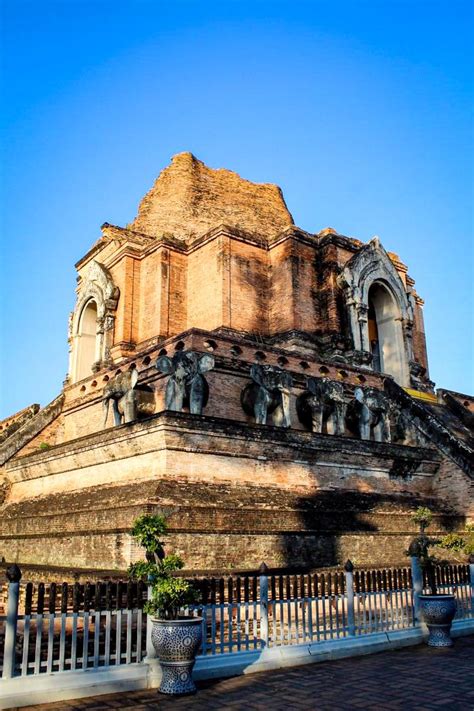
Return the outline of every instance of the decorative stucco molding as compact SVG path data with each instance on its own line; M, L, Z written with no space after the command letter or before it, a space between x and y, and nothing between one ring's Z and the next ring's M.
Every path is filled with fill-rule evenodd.
M354 347L356 351L370 352L368 326L369 290L376 283L384 287L392 297L396 308L395 321L399 354L400 368L398 373L393 373L403 385L410 385L408 363L413 360L412 335L414 313L412 296L406 289L392 261L380 242L379 237L374 237L369 243L355 254L346 264L338 279L339 284L345 293Z
M70 356L69 381L75 382L78 378L78 355L81 335L80 331L81 319L84 310L89 302L93 301L97 309L96 356L91 371L96 371L107 364L110 359L110 349L113 343L113 333L116 311L120 294L118 287L114 283L112 277L108 269L96 260L92 260L85 277L81 282L75 307L69 318L69 334Z

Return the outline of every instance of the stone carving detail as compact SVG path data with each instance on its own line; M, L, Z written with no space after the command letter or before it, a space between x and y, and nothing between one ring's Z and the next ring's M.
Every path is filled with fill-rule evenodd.
M348 362L352 365L358 367L367 368L371 367L371 364L373 360L373 354L367 351L357 350L353 350L346 353L346 357Z
M360 438L364 440L372 440L380 442L390 442L391 438L390 431L390 403L384 394L375 388L366 386L367 387L356 387L354 393L354 398L352 406L357 422Z
M309 377L307 381L307 391L298 396L296 404L299 420L314 432L322 433L325 427L328 434L345 435L345 419L347 406L344 396L344 389L343 384L325 377L321 378Z
M73 382L77 379L77 361L80 335L79 330L81 315L89 301L94 301L97 308L97 329L96 336L98 340L97 352L99 356L97 361L91 366L91 372L96 372L109 363L111 357L107 358L106 353L112 346L115 312L117 308L120 292L118 288L114 283L108 269L96 260L92 260L86 275L81 283L76 306L69 319L69 334L70 358L69 375Z
M116 308L119 296L119 289L115 285L108 269L102 264L92 259L87 275L84 291L87 291L87 286L94 283L99 287L102 293L104 302L104 307L107 309L114 309Z
M207 404L209 393L209 388L203 373L207 372L214 368L215 362L214 357L209 354L200 354L193 351L179 351L171 358L164 355L159 357L156 362L156 368L161 372L170 376L166 387L165 400L166 409L174 411L182 411L187 407L190 413L201 415L203 409Z
M409 364L411 386L418 390L431 393L433 392L435 383L428 378L426 368L416 361L411 361Z
M398 314L395 324L393 336L396 340L393 345L398 349L400 358L398 378L402 385L408 386L410 377L407 364L413 359L412 330L414 314L412 301L392 261L376 236L366 246L359 251L347 262L338 278L338 284L345 294L352 335L354 352L371 353L369 338L368 317L369 290L373 284L382 284L394 300Z
M104 386L102 400L105 413L104 422L106 428L110 401L112 403L115 425L132 422L137 419L139 415L150 415L154 413L155 407L154 392L145 386L137 387L138 373L136 369L117 375Z
M10 491L11 487L11 483L6 480L5 480L1 482L0 483L0 505L2 505L6 500Z
M246 385L241 394L241 403L244 410L248 415L254 416L256 424L267 424L268 415L271 414L274 425L287 428L291 426L290 405L290 390L292 386L292 378L290 374L278 367L259 364L253 364L249 373L254 383Z
M427 442L426 438L423 435L414 425L410 417L408 412L391 401L392 419L394 426L392 429L392 441L398 444L409 446L426 446Z

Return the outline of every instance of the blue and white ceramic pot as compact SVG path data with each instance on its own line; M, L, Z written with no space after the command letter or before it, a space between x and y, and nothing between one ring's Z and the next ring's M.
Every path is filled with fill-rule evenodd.
M192 678L192 670L195 663L195 657L202 642L202 617L190 617L171 620L152 618L152 642L162 669L162 679L159 689L160 693L178 695L194 693L196 688Z
M450 635L451 624L456 612L456 600L454 594L423 594L419 596L420 606L423 619L427 626L429 631L428 645L435 647L445 647L452 646L453 642Z

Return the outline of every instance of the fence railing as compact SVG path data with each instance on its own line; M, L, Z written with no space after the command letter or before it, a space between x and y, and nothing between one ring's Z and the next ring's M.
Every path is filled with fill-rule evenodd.
M263 567L258 575L206 579L198 581L202 597L200 604L188 608L187 613L203 618L203 640L200 656L230 654L276 646L320 642L405 629L418 625L417 594L423 591L426 584L416 559L412 559L412 568L356 570L348 563L342 572L289 575L272 575ZM7 614L0 617L0 667L3 678L109 667L142 662L147 653L151 622L141 608L148 594L143 583L99 582L92 584L21 584L18 579L9 583ZM474 565L451 565L436 568L438 590L456 594L458 619L474 618Z

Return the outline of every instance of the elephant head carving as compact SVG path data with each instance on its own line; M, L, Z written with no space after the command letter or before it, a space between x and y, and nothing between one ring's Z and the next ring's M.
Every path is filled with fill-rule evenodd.
M104 421L104 427L106 427L110 402L112 402L115 425L119 425L123 422L128 423L137 419L139 414L146 415L151 415L154 411L154 394L150 387L142 386L137 386L138 380L138 371L134 369L115 375L105 386L103 390L102 400L105 414Z
M292 386L292 378L290 374L278 367L258 364L251 365L250 375L253 382L245 386L241 394L241 404L246 413L254 417L257 424L267 424L268 414L272 414L273 424L284 427L291 427L290 406L290 390Z
M345 431L345 419L347 406L344 395L344 388L342 383L324 377L320 378L310 377L307 381L307 391L298 396L296 406L300 421L314 432L322 433L326 427L327 434L343 435Z
M394 426L392 429L392 442L409 446L427 446L427 441L424 435L416 427L408 412L403 408L398 406L391 401L392 419Z
M376 388L365 386L367 387L356 387L354 391L354 399L352 404L358 425L359 434L361 439L366 440L372 440L380 442L390 442L391 438L390 427L390 404L385 394Z
M209 393L209 388L203 373L207 372L214 368L215 362L214 357L209 354L200 354L193 351L179 351L171 358L164 355L159 357L156 362L156 368L161 372L170 376L167 383L165 395L165 405L168 410L177 411L183 411L184 407L189 407L190 413L201 415L203 409L207 404Z

